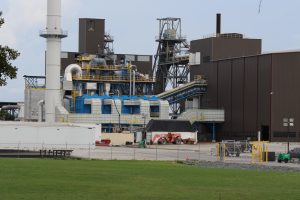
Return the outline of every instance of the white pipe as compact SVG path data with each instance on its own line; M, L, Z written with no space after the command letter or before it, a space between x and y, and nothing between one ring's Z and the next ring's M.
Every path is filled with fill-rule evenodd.
M75 72L77 77L78 76L81 77L82 75L82 70L80 66L76 64L72 64L68 66L67 66L66 70L65 68L64 80L68 81L72 81L72 77Z
M55 123L55 112L57 107L62 107L61 91L60 74L61 50L61 39L67 36L61 29L61 0L47 0L47 25L46 30L41 32L40 36L47 39L46 64L46 82L45 105L45 116L46 122L51 123Z
M132 68L131 70L131 64L129 67L130 72L129 70L129 79L130 85L129 90L130 88L129 95L131 98L132 84L131 82L132 76L131 72Z
M40 100L39 102L38 100L38 122L42 122L43 120L43 108L45 101L44 100Z
M135 95L135 84L136 76L135 78L136 74L135 70L133 70L133 89L132 93L134 97Z

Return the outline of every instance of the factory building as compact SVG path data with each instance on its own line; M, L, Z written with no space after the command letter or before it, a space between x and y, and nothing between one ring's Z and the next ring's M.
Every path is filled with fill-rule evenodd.
M60 58L61 68L60 67L62 107L56 108L55 122L84 123L98 123L102 124L102 132L108 132L131 131L143 127L152 119L169 119L169 103L154 96L152 97L154 80L151 76L152 72L152 55L115 54L113 50L113 39L109 34L105 33L105 19L85 19L79 19L79 52L61 52ZM42 76L24 76L25 80L25 121L44 121L46 113L45 104L46 92L46 77Z
M116 54L113 49L113 45L114 39L111 35L105 32L105 19L81 18L79 20L79 33L78 52L62 52L61 57L61 76L64 76L65 68L69 65L77 61L77 57L83 54L92 55L110 56L111 59L116 63L122 63L126 60L131 62L131 64L137 66L140 73L152 75L152 55L147 55L125 54Z
M191 52L201 52L201 65L190 65L191 73L191 79L198 75L204 76L208 82L207 93L202 96L201 101L201 108L218 109L225 109L225 122L220 124L216 128L217 140L228 139L257 139L259 131L262 140L279 141L300 141L300 109L299 105L300 99L300 82L298 75L300 72L300 52L285 52L265 54L261 54L261 40L243 38L243 34L222 34L218 31L215 36L191 42ZM198 130L205 136L212 130L210 128L200 123ZM291 119L291 123L283 122Z

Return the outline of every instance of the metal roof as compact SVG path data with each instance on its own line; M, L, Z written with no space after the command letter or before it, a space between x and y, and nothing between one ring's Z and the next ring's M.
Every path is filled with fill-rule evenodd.
M156 131L165 132L195 132L195 130L194 128L189 121L185 120L156 120L152 119L147 125L146 127L146 131L149 132L158 132Z

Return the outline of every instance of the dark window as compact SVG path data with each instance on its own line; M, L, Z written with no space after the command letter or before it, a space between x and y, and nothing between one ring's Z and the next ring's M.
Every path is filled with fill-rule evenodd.
M111 114L111 105L102 105L102 114Z

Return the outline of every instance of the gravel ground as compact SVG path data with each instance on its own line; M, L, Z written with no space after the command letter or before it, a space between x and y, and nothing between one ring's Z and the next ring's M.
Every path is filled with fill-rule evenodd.
M186 160L188 161L177 161L180 163L201 167L216 168L223 168L221 169L228 168L235 169L254 170L263 170L272 171L291 172L300 172L299 164L294 164L294 166L288 165L290 166L286 166L282 165L278 166L262 164L255 164L237 163L219 162L221 161L214 162L204 161Z

